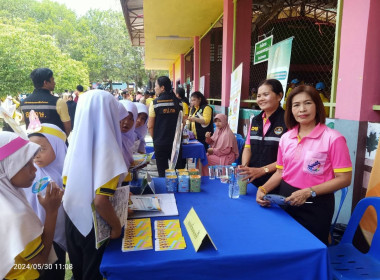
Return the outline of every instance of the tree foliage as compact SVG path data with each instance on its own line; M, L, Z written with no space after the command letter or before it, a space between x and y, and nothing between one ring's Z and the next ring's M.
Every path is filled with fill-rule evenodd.
M0 91L2 95L14 95L18 92L30 92L34 89L29 76L33 69L41 67L47 67L53 70L55 78L57 84L56 91L61 93L64 89L73 88L79 84L83 84L87 85L89 82L87 70L83 63L72 59L66 54L62 53L60 49L56 46L54 38L48 35L41 36L37 34L24 29L4 24L0 24L0 75L2 78L2 83L0 83ZM31 26L30 30L33 30L33 26Z
M90 32L96 36L95 42L96 54L97 58L87 62L92 66L90 76L97 80L108 80L134 82L142 85L142 80L146 75L143 66L143 52L142 48L132 47L128 35L123 16L121 13L110 11L105 11L91 10L85 15L83 20L87 21Z
M145 85L148 78L143 66L143 49L131 46L122 12L91 10L81 17L77 17L75 13L64 5L48 0L37 1L33 0L0 0L0 72L2 79L0 86L0 96L7 94L14 94L18 92L30 92L33 88L29 75L34 68L41 67L48 67L53 70L56 82L56 91L60 92L66 89L73 90L77 84L88 85L90 81L95 82L110 80L128 82L134 82L140 86Z

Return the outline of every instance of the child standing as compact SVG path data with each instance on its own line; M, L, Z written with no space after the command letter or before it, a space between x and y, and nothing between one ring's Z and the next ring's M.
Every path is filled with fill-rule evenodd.
M139 141L139 145L137 151L138 153L142 153L145 154L146 152L145 145L146 147L145 137L148 131L147 123L148 119L148 109L144 104L140 103L135 103L135 104L137 108L138 114L136 122L135 131L137 141Z
M122 102L125 104L129 102L133 103L129 101L120 101L118 104L120 122L120 126L122 141L122 152L126 165L128 169L133 162L133 148L135 136L134 133L134 119L133 114L127 111L126 106L123 105Z
M128 149L132 149L132 154L136 152L137 152L138 147L140 142L137 138L136 131L135 133L136 125L136 121L138 117L138 110L135 104L138 104L127 100L123 100L119 102L125 107L125 108L128 112L129 113L128 118L130 121L130 128L127 133L123 133L123 150L127 149L126 148L126 143L128 143ZM138 142L136 142L137 139ZM132 141L132 143L129 142Z
M33 164L33 157L38 150L39 146L21 138L15 134L10 132L0 132L0 224L1 222L0 232L0 279L36 279L40 276L36 268L40 268L48 262L48 257L51 252L55 226L58 213L58 209L61 203L63 192L53 184L49 184L45 197L39 197L39 201L47 213L44 225L44 227L26 199L23 189L27 188L31 186L35 177L36 170Z
M79 100L74 124L75 129L72 133L63 170L63 181L66 186L63 203L66 214L66 235L67 245L70 261L73 265L73 275L76 280L85 279L103 279L99 269L105 247L105 243L97 250L95 246L95 237L91 204L94 203L95 210L111 227L110 239L121 237L121 224L109 199L124 178L127 168L122 155L122 141L120 127L120 118L118 108L118 102L108 92L100 90L92 90L83 94Z
M44 177L49 177L63 190L62 173L64 161L66 155L67 147L65 143L66 139L66 135L58 126L51 124L43 123L38 133L29 134L29 140L32 142L37 144L41 147L34 158L34 164L37 169L36 176L36 181L37 181ZM59 208L55 231L53 245L58 258L58 259L52 269L48 269L44 271L44 279L51 279L64 280L65 276L66 250L65 225L65 216L62 204ZM42 223L44 223L46 216L45 210L39 202L38 199L38 195L32 192L31 188L25 190L26 196L30 204L40 219Z

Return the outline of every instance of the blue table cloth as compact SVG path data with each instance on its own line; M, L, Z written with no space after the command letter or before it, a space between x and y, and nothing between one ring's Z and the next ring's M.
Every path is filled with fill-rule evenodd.
M191 158L200 159L202 165L206 165L209 163L208 162L205 149L203 145L199 141L195 140L190 140L190 144L182 144L182 158ZM154 151L154 147L150 146L146 146L146 153L150 153Z
M182 144L182 158L193 158L200 159L202 165L206 165L209 163L208 162L205 149L203 144L196 140L191 140L190 139L189 144Z
M248 188L248 195L242 196L238 199L229 199L228 194L228 185L221 183L217 180L210 180L206 177L202 177L201 193L176 193L176 200L180 216L152 218L152 229L154 226L153 221L157 219L180 219L181 229L187 245L186 250L166 251L157 252L152 250L122 253L121 248L121 239L111 241L105 251L100 269L105 278L109 280L116 279L187 279L191 280L208 279L296 279L304 280L311 279L331 279L327 247L295 221L281 209L277 207L265 208L260 207L255 201L256 188L249 183ZM196 253L183 223L183 221L192 206L210 235L218 250L214 250L210 245ZM157 192L165 190L165 178L154 178Z

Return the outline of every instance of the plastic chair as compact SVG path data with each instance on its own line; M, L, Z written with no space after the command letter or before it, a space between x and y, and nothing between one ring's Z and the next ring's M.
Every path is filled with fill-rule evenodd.
M332 224L330 229L331 243L330 245L334 245L335 243L335 241L333 237L333 232L336 225L336 223L338 219L341 209L345 199L348 192L348 187L347 187L340 189L341 193L341 197L339 207L335 218Z
M239 134L235 134L235 136L237 140L238 148L239 152L239 156L238 159L235 160L235 164L236 162L239 166L241 163L241 161L242 153L245 142L244 138Z
M355 248L352 243L356 230L365 211L369 206L373 206L375 208L377 217L380 217L380 197L368 197L361 200L357 205L351 217L345 232L340 243L336 246L328 247L332 272L334 279L380 279L380 236L379 223L373 237L371 246L368 253L364 254Z

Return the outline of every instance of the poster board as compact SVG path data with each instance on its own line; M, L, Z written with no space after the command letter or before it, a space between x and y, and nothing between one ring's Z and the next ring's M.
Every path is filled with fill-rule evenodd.
M183 128L183 124L182 121L183 115L182 111L179 111L176 128L175 136L173 144L172 149L171 157L169 165L169 169L175 169L176 164L178 159L181 142L182 132Z
M233 133L237 133L239 119L240 101L241 94L242 76L243 63L241 63L231 74L231 80L230 99L230 103L228 111L228 123Z
M295 37L291 37L273 45L269 48L269 54L267 75L267 79L276 79L280 81L282 86L285 94L287 87L287 83L288 79L290 62L292 47L292 42ZM285 95L280 103L283 104L284 100Z
M202 94L204 94L205 84L205 76L201 76L203 77L200 77L200 81L199 90Z

